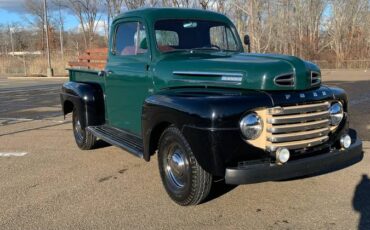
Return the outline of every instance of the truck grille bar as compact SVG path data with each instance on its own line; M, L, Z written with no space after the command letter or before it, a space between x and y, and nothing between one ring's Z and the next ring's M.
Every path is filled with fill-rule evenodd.
M269 108L266 115L266 150L273 151L280 147L285 147L291 150L309 147L321 144L329 139L328 135L330 131L329 118L329 111L330 102L321 102L317 103Z
M288 74L283 74L275 77L274 80L275 85L280 86L294 86L295 81L295 77L294 73L286 73Z
M311 85L314 86L319 85L321 82L321 78L320 73L316 72L313 72L312 70L311 75Z

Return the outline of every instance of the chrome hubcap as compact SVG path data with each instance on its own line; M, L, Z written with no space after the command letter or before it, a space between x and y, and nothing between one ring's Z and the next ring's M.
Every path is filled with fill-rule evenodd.
M167 168L166 166L167 173L172 184L179 188L183 187L185 185L186 179L186 170L185 157L181 151L179 150L175 150L174 152L169 154L167 160Z
M82 140L83 138L83 132L81 124L79 120L76 120L74 124L75 133L76 137L78 140Z

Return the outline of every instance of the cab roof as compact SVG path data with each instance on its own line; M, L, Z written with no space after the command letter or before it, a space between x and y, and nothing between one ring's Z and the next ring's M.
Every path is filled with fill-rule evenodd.
M138 17L146 19L150 22L154 22L158 20L169 19L195 19L204 20L221 21L231 23L231 22L225 15L211 11L198 9L180 8L140 8L142 9L133 10L125 12L119 15L115 19L115 21L121 19L129 17Z

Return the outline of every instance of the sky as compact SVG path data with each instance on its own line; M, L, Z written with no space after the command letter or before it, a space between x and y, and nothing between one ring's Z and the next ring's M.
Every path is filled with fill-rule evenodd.
M31 18L32 16L28 14L27 13L24 6L24 1L28 1L26 0L0 0L0 24L5 24L5 25L13 23L16 23L25 26L29 25L28 24L27 18ZM79 24L77 20L74 16L70 14L65 14L68 15L64 18L65 20L65 29L69 30L77 28Z

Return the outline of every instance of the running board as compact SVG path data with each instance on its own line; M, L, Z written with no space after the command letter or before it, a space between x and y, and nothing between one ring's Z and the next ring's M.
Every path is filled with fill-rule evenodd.
M91 126L87 127L87 130L93 134L96 137L108 143L121 148L138 157L143 158L143 143L141 138L131 134L125 131L106 125L101 125L103 126Z

